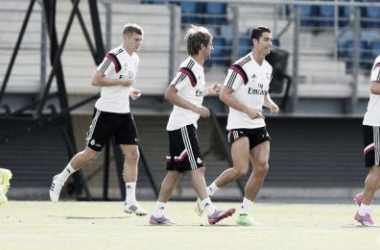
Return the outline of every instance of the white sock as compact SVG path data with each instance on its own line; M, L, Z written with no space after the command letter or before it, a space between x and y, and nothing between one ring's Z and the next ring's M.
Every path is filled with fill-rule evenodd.
M127 204L133 204L137 203L136 198L136 191L135 193L136 187L136 182L128 182L130 183L126 183L126 200Z
M155 205L155 208L153 213L153 217L158 218L162 217L164 215L164 211L166 204L165 202L161 202L157 201Z
M244 197L240 210L240 215L248 215L250 211L251 207L253 203L254 202L250 200L245 197Z
M363 202L359 208L359 214L360 216L364 216L368 213L370 213L370 205L365 205Z
M209 197L205 198L205 199L201 201L202 206L206 211L208 215L209 216L213 215L216 209L213 203L212 203L210 198Z
M58 177L61 182L65 183L71 174L72 175L76 170L74 168L73 169L70 163L69 163L59 175Z
M209 196L213 196L219 189L220 188L216 185L215 181L210 185L208 186L207 191L207 192Z

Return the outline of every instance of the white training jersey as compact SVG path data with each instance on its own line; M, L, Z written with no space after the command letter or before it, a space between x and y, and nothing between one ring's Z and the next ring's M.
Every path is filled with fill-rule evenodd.
M101 71L107 78L114 79L128 78L135 79L138 69L139 61L139 57L135 52L131 55L120 45L109 52L105 57L102 63L98 66L97 70ZM123 86L109 86L101 88L101 96L95 104L95 107L99 110L107 112L118 113L129 113L130 111L129 95L132 88Z
M227 76L224 83L224 86L228 86L234 90L232 94L238 101L251 108L261 110L264 103L264 96L269 92L269 85L272 78L272 67L265 59L261 66L256 62L251 53L239 59L229 68ZM229 111L227 125L227 130L242 128L243 129L251 129L263 127L266 125L264 119L260 118L252 119L245 113L230 107L229 106Z
M366 113L364 117L363 124L363 125L374 126L380 126L380 95L376 94L370 93L369 103L368 104ZM377 82L377 84L380 84L380 56L378 56L375 60L372 68L371 75L371 82Z
M192 103L197 106L202 106L204 95L205 87L205 83L204 68L199 64L191 57L189 56L186 60L182 62L180 66L176 75L170 84L178 90L177 94L182 98ZM171 131L176 130L188 125L193 124L197 129L197 122L200 116L200 115L190 110L179 107L174 105L171 113L169 119L167 126L167 131Z

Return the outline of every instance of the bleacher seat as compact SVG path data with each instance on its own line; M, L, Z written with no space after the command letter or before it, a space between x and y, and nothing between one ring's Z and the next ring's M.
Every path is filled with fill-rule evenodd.
M319 9L319 16L318 25L323 27L330 26L334 26L334 21L335 7L331 5L321 5ZM323 0L325 1L332 2L332 0Z
M367 69L368 67L367 57L369 49L369 45L367 41L360 41L359 48L359 67L362 69ZM353 40L349 40L346 44L346 69L350 70L353 66L354 50L354 42Z
M374 40L376 41L372 41L369 46L369 53L368 57L372 60L374 60L376 57L380 55L380 40Z
M239 58L244 56L249 53L252 49L252 42L250 38L251 37L240 37L239 39L239 43L238 56Z
M181 2L181 12L182 16L181 20L182 24L202 24L203 22L203 20L201 16L198 15L203 13L204 5L203 3L195 2Z
M233 40L233 34L234 32L232 27L230 26L221 26L219 30L220 30L220 36L222 36L225 40L226 42L226 46L232 46Z
M227 24L227 4L225 3L205 3L204 14L208 15L206 16L204 20L206 24L218 25L222 25Z
M363 7L364 11L363 12L364 16L363 18L364 26L368 28L376 28L380 27L380 7L374 7L370 6L372 7ZM365 2L371 3L371 2L375 3L379 3L379 1L377 0L366 0Z
M230 62L229 60L230 56L226 47L226 42L224 38L222 37L214 37L213 42L214 51L212 52L211 59L208 61L213 65L228 66Z
M297 5L297 8L300 12L300 22L301 26L316 26L317 23L315 19L318 16L319 12L319 6L307 5Z

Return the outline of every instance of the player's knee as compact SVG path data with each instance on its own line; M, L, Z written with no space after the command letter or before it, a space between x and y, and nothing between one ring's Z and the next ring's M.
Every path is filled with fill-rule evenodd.
M138 161L140 156L140 154L138 150L132 150L128 152L127 151L126 157L128 161Z
M237 179L241 177L246 175L248 171L248 168L234 168L234 171L233 171L235 179Z
M256 176L261 177L265 177L267 175L269 168L269 164L267 163L265 163L261 165L257 165L254 170L254 171L256 175Z
M88 162L95 160L99 155L101 153L93 150L86 149L88 150L86 150L82 152L82 156L85 157Z

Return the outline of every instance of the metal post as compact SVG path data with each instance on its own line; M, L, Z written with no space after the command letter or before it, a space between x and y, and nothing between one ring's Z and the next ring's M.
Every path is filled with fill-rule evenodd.
M289 111L292 112L294 111L298 101L298 72L299 48L299 44L300 22L300 11L295 5L293 10L294 16L294 21L293 42L293 62L292 77L293 81L291 93L291 101L289 107Z
M40 82L39 95L40 93L39 99L42 97L41 94L43 90L45 82L46 82L47 70L47 58L46 60L47 54L47 28L45 14L45 9L42 5L41 8L41 43L40 50L41 48L40 58L41 62L40 67Z
M30 16L32 12L35 1L36 0L31 0L21 29L18 38L14 49L12 55L11 59L6 72L5 75L0 91L0 104L1 106L1 102L4 95L5 89L9 79L16 58L26 29L29 21Z
M339 35L338 33L339 29L339 9L338 0L335 0L334 11L334 34L335 40L334 38L335 44L334 42L333 52L334 60L336 61L338 58L338 44L337 46L338 39L337 39Z
M351 92L351 97L349 101L347 112L347 113L352 114L354 113L357 105L358 99L357 95L360 65L360 21L361 17L360 13L360 9L355 9L354 14L354 41L353 54L352 71Z
M176 55L176 51L179 46L177 46L177 42L176 21L176 5L174 4L169 4L168 6L170 13L170 32L169 51L169 70L168 74L169 78L175 77L174 76L176 68L176 59L175 61Z
M231 54L232 58L232 62L238 59L239 41L239 20L240 18L239 11L238 7L234 5L234 6L231 7L231 11L233 16L234 23L233 21L233 34L232 49Z
M104 3L104 6L106 10L106 21L105 42L106 42L105 46L107 51L109 51L111 50L112 42L112 5L109 3Z
M108 200L108 195L109 181L110 157L110 142L108 141L105 146L104 154L104 160L103 179L103 200L106 201Z

